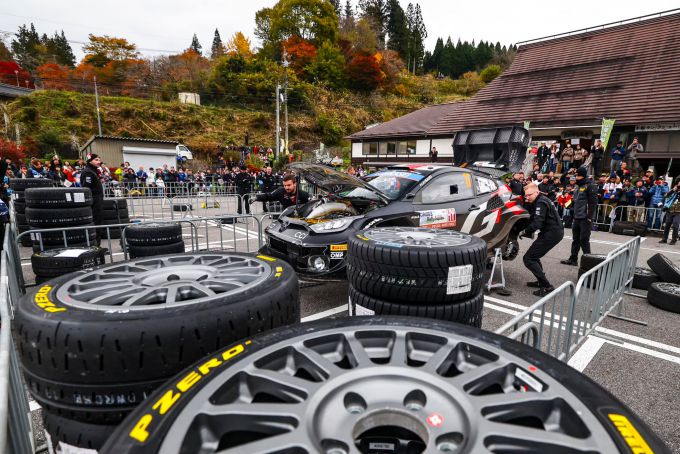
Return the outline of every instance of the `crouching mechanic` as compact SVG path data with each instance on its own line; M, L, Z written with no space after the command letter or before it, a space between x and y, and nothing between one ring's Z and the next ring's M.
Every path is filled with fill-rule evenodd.
M524 231L520 233L519 237L531 237L536 230L541 232L523 257L524 264L536 277L536 281L527 283L528 287L539 288L532 293L536 296L542 297L552 292L554 288L547 279L540 260L544 256L562 240L564 235L564 229L555 205L544 195L540 193L538 187L534 184L530 184L525 187L524 200L530 204L529 209L531 216L529 225Z
M253 201L270 202L276 202L280 203L283 209L287 208L294 205L297 203L303 204L309 202L309 194L301 189L299 191L295 175L289 174L283 177L283 186L269 193L262 193L257 195Z

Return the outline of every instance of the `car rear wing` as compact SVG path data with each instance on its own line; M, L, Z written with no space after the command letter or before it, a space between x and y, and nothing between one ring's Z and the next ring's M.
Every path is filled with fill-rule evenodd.
M460 131L455 134L453 145L454 154L453 161L454 165L461 167L480 169L491 169L495 171L502 171L501 175L508 172L514 172L522 170L527 156L527 152L530 139L529 131L521 127L503 127Z

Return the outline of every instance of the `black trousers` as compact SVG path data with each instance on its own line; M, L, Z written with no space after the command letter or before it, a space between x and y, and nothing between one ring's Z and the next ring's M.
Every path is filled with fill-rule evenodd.
M541 232L538 237L529 248L523 257L523 261L526 268L533 273L538 282L540 287L550 287L551 285L547 279L540 260L544 256L552 249L563 239L564 231L561 229L553 231Z
M669 234L672 227L673 234L672 239L677 241L678 237L678 234L680 226L680 213L672 213L666 212L665 222L663 236L663 240L668 240Z
M104 202L103 198L97 198L93 200L92 208L93 218L93 223L98 226L102 225L103 219L103 202ZM101 245L102 234L106 232L102 232L98 229L96 229L96 245Z
M245 209L245 214L250 214L250 198L248 195L244 194L239 194L238 203L238 208L237 210L238 214L244 214L244 207Z
M573 238L571 248L570 260L577 261L579 250L582 250L584 254L591 254L590 242L592 223L586 219L582 219L580 220L574 219L572 226L572 234Z

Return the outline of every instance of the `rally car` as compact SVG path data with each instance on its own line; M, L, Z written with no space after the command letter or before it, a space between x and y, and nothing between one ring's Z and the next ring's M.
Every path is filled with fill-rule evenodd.
M320 195L305 204L290 207L265 229L266 243L260 252L286 260L301 274L307 277L344 277L348 238L362 229L374 227L399 226L452 229L477 236L487 241L490 256L498 248L502 249L504 259L513 260L518 252L517 235L528 223L529 213L504 185L487 174L459 167L431 165L400 165L388 167L367 177L365 181L321 165L296 163L290 166L305 181L320 191Z

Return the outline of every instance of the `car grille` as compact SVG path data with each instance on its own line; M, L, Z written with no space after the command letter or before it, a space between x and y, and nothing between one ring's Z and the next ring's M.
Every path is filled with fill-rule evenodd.
M487 210L494 210L504 208L504 203L501 198L497 195L492 196L487 203Z
M288 253L288 243L287 243L272 236L269 236L269 244L271 248L279 252L286 254Z

